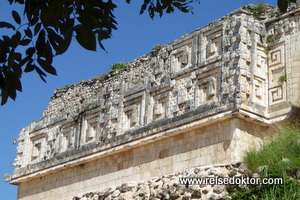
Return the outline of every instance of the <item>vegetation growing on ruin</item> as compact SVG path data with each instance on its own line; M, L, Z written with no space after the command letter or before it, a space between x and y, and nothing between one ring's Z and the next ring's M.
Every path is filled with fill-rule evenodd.
M94 79L99 80L97 81L102 82L108 79L108 78L107 74L104 74L97 76L92 79Z
M124 69L128 66L126 65L125 64L120 62L121 63L116 63L110 66L110 69L113 71L117 70Z
M132 84L136 85L141 83L144 82L140 79L135 79L137 80L132 80Z
M267 47L264 47L264 52L267 56L268 55L271 49L268 45Z
M228 186L227 188L228 192L232 194L231 200L235 200L246 199L250 200L254 199L269 200L281 199L292 200L296 200L300 199L300 130L299 126L294 125L289 127L279 128L278 134L273 139L271 142L265 145L259 150L252 150L246 153L244 161L248 169L249 174L257 173L262 178L283 178L285 184L271 185L248 185L248 187L242 188L235 186Z
M277 38L273 35L269 36L267 38L267 43L274 43L276 39Z
M279 77L279 82L283 82L282 83L287 81L287 76L285 75L283 75Z
M262 3L257 4L259 5L254 5L244 6L243 9L244 9L250 12L250 13L253 17L253 18L257 20L261 20L267 17L271 18L272 17L276 16L278 13L271 10L270 11L270 6L267 6L269 5Z
M267 8L266 4L260 3L259 4L252 7L253 8L249 7L248 8L248 9L252 15L255 19L259 20L261 19L261 15L262 15L266 12Z

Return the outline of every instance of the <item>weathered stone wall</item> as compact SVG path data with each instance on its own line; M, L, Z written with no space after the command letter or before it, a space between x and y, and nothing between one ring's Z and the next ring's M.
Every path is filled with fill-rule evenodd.
M190 169L196 166L206 166L211 164L228 163L240 161L244 151L251 146L259 146L258 134L263 132L266 128L259 126L254 127L254 124L241 119L237 118L218 122L203 127L200 123L198 126L173 133L164 132L162 135L144 139L136 142L138 144L128 144L104 151L99 154L93 154L88 157L83 157L76 161L72 157L73 153L64 156L66 162L60 166L56 164L55 169L47 168L53 165L54 160L48 163L45 162L43 168L37 172L26 176L20 179L19 194L19 199L26 200L34 200L70 199L74 196L91 191L96 191L103 188L119 186L123 183L145 181L154 177L161 176Z
M151 179L145 182L133 183L125 183L114 188L106 188L106 189L94 192L90 192L83 195L74 197L73 200L96 200L101 199L130 200L152 199L153 200L169 199L184 200L194 199L209 200L213 199L224 200L229 196L225 185L218 185L200 184L190 185L180 184L179 178L198 178L204 180L207 178L235 178L246 177L245 168L241 163L235 163L233 164L223 164L211 166L193 168L188 170L181 171L177 173L165 175L154 179Z
M261 133L269 129L270 124L291 119L291 115L299 114L300 94L299 90L300 78L299 62L300 32L300 9L295 9L281 17L257 21L246 10L240 9L216 21L129 63L126 69L117 71L71 86L56 91L43 115L42 119L29 125L22 130L18 139L18 153L15 164L16 168L11 183L19 185L19 199L59 199L70 198L79 194L121 184L125 182L146 180L161 175L169 174L198 166L241 161L243 152L251 146L258 146L262 137Z
M250 68L245 69L245 60L256 51L248 51L247 45L249 41L255 48L257 43L262 43L258 36L265 33L263 24L242 12L228 16L190 34L164 47L157 52L153 52L132 62L129 68L121 72L113 72L110 78L103 83L93 80L58 91L52 99L42 120L34 123L23 129L19 139L19 152L16 165L18 170L29 169L29 165L55 158L59 154L93 144L99 146L118 144L121 138L132 138L135 132L145 132L140 136L160 132L153 127L160 128L164 125L171 127L232 110L240 108L242 103L247 102L247 93L243 96L245 90L251 90L244 79L254 80ZM269 112L262 112L261 109L256 109L262 116L262 120L267 120ZM244 34L248 29L252 30L254 38ZM264 104L268 98L262 97ZM244 77L242 73L247 73L248 77ZM95 95L90 95L96 91L99 92Z
M77 110L72 107L80 107L84 101L90 98L95 98L95 96L103 91L106 91L102 94L110 94L112 90L120 90L124 86L128 89L142 84L147 80L146 76L150 74L145 73L141 73L141 69L142 71L151 73L150 64L151 60L156 57L158 52L152 52L126 64L127 68L123 70L110 71L109 73L101 75L85 81L81 81L80 83L72 85L68 85L65 87L54 91L54 95L52 96L48 106L43 113L43 116L52 115L56 115L63 112L68 113L76 112L73 114L77 115ZM98 98L103 99L103 97L101 96Z

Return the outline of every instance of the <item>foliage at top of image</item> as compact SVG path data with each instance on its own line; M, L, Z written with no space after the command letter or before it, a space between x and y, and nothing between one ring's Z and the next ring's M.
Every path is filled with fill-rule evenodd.
M243 159L248 169L250 174L257 173L263 178L283 178L284 182L283 184L275 185L249 185L245 188L237 188L232 195L231 200L248 199L275 200L275 199L298 200L300 199L300 128L296 125L291 125L288 127L280 127L276 136L269 143L264 145L261 149L248 151Z
M288 7L290 3L297 3L297 0L277 0L277 5L281 13L285 13L286 12Z
M110 66L110 69L113 71L117 70L124 69L128 66L126 65L125 64L120 62L121 63L116 63Z
M244 9L250 12L250 13L256 20L260 20L278 15L278 14L274 9L274 8L268 5L263 3L258 3L260 4L254 5L250 4L252 5L244 6L243 9Z
M53 65L53 60L55 56L62 54L67 51L74 37L80 45L87 50L96 51L97 46L104 50L103 40L111 38L113 30L117 30L117 22L113 13L117 5L111 0L104 1L94 0L85 1L79 0L62 0L58 1L28 0L7 0L11 4L19 4L25 9L19 13L13 9L12 14L12 21L2 21L0 18L0 28L6 28L11 30L10 34L3 35L0 39L0 87L1 105L5 104L9 98L15 100L17 95L15 91L22 91L21 77L23 72L36 72L45 83L47 74L58 75ZM187 13L192 11L192 3L199 0L168 0L170 1L159 0L155 1L145 0L141 2L140 15L147 11L151 19L158 15L161 17L166 13L171 13L177 10ZM126 0L126 3L130 4L132 0Z
M260 4L250 7L247 8L255 19L260 20L262 15L266 12L267 8L267 5L262 3L258 3Z

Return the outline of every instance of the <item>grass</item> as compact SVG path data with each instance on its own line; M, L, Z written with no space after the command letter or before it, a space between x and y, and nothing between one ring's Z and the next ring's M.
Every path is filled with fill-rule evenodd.
M290 127L278 128L278 132L273 139L259 150L252 150L246 153L244 158L244 162L249 170L249 174L258 173L263 178L275 178L282 177L285 183L281 185L249 185L245 188L240 188L237 186L233 189L231 185L230 192L234 192L232 195L231 200L246 199L277 200L277 199L292 200L299 200L300 198L300 130L299 126L291 125Z
M287 79L286 75L283 75L279 77L279 81L282 82L286 82L287 80Z
M253 150L249 152L247 152L244 161L250 171L255 172L259 172L260 167L265 165L265 170L267 170L268 174L275 175L282 175L288 176L295 177L298 169L300 173L300 129L295 126L289 126L291 127L279 128L278 133L269 144L265 145L258 151ZM262 174L264 170L260 172Z
M123 69L124 69L128 66L123 63L116 63L110 66L110 67L112 71Z

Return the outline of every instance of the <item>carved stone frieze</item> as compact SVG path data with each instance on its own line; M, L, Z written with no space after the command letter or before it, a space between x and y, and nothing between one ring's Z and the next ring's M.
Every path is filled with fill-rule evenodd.
M98 78L85 81L62 89L56 90L40 121L32 123L22 130L18 142L18 152L15 165L16 169L13 179L40 170L39 166L45 166L49 168L90 155L101 152L105 149L112 149L124 144L137 140L185 125L216 120L223 117L232 117L236 113L247 116L251 115L258 122L270 124L277 120L289 116L289 109L277 105L289 105L291 99L292 89L297 82L291 78L295 68L291 60L296 50L292 43L298 44L295 35L299 34L299 15L268 19L261 21L255 19L242 9L240 9L221 19L182 37L167 45L161 45L153 51L129 63L126 69L113 71L105 75L105 81Z

